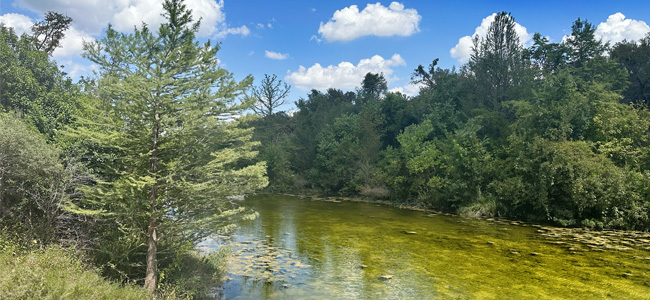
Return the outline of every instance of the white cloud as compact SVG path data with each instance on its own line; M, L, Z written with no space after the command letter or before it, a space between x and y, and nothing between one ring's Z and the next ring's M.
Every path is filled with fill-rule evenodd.
M288 54L284 54L267 50L266 52L265 50L265 56L268 58L276 60L283 60L288 58L289 56Z
M473 38L477 36L480 38L482 38L486 36L490 26L494 19L497 14L493 13L482 20L481 25L476 28L474 34L470 36L465 36L460 38L456 46L451 49L450 53L452 57L458 59L459 62L464 63L468 62L470 58L472 51L473 42ZM532 39L532 35L528 33L526 28L515 22L515 31L519 37L521 43L525 44L529 43Z
M63 71L67 72L69 77L77 79L81 76L89 76L94 71L99 70L96 64L86 65L77 63L71 60L64 60L59 63L64 66Z
M292 83L298 89L307 91L312 89L323 90L330 88L337 88L347 90L352 89L360 85L364 77L368 72L377 73L383 73L388 82L396 80L390 76L393 72L392 67L401 66L406 64L402 57L398 54L394 54L390 59L385 59L378 54L368 59L361 59L357 65L347 62L342 62L337 65L331 65L324 67L317 63L307 69L301 65L297 71L291 72L285 77L285 81Z
M94 40L94 38L87 34L79 30L74 27L70 27L65 33L64 39L61 41L60 48L55 49L52 55L56 58L75 56L81 55L83 51L83 42L90 42Z
M244 25L240 26L242 27L234 28L227 28L216 33L213 37L216 38L221 39L225 38L228 34L246 36L250 34L250 30Z
M0 16L0 23L4 23L6 27L12 27L17 35L20 35L24 33L30 33L33 23L31 19L25 15L13 13L9 13Z
M97 1L43 0L16 0L19 6L40 13L48 11L56 11L67 15L73 19L73 25L79 28L83 28L85 32L91 35L98 35L109 22L119 31L130 31L135 26L139 26L144 22L148 24L150 28L156 29L164 21L162 4L161 0L109 0ZM224 0L188 0L184 3L192 10L194 21L201 19L201 24L197 36L202 37L211 37L222 38L229 34L248 35L250 31L244 26L237 28L231 28L225 23L226 16L223 10Z
M599 24L595 32L595 36L602 38L603 41L607 41L613 44L625 40L632 41L636 41L644 37L650 30L650 26L643 21L630 19L626 19L622 13L618 12L609 16L606 21Z
M403 4L396 2L392 2L387 8L379 3L373 4L367 4L366 8L360 12L356 4L336 11L330 21L324 24L321 22L318 32L322 37L328 41L349 41L364 36L372 35L379 36L409 36L419 31L418 25L421 19L421 17L415 9L405 9Z
M322 39L318 38L316 35L312 35L309 40L310 41L315 40L319 45L322 41Z
M425 85L421 84L417 84L409 83L406 85L401 87L397 87L389 89L388 92L394 92L392 93L398 92L409 96L413 96L417 95L420 91L420 89Z

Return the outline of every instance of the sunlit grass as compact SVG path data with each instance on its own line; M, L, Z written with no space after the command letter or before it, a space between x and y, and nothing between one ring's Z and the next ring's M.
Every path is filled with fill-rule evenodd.
M0 299L147 299L151 298L145 290L136 286L125 286L105 280L93 270L86 268L72 252L57 246L48 247L44 250L21 251L15 246L0 243Z

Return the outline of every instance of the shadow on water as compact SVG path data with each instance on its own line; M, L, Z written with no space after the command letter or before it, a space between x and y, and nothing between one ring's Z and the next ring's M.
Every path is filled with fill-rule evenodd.
M260 218L242 224L230 241L207 241L201 246L216 248L228 244L234 253L228 264L228 277L222 288L222 299L571 299L648 299L650 295L650 250L646 247L605 248L581 247L571 243L571 237L566 237L531 226L452 216L436 215L363 203L342 202L338 203L315 201L276 195L263 195L246 199L243 204L258 211Z

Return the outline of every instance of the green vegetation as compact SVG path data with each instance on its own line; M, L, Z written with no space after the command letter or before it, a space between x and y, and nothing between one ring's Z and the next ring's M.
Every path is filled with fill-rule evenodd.
M3 239L0 243L0 293L3 299L147 299L151 298L146 290L132 285L122 286L120 284L107 281L95 271L85 267L72 251L56 246L49 246L42 250L22 250L15 244Z
M530 49L521 45L514 28L514 18L506 12L497 15L485 38L475 38L471 60L459 70L437 68L436 58L427 69L420 65L413 73L413 82L421 86L420 94L414 97L387 92L384 76L368 73L356 93L330 89L325 92L314 91L296 103L298 110L292 117L281 113L266 116L256 123L256 139L262 142L261 155L269 164L269 190L370 197L468 215L498 216L540 222L550 222L564 226L650 230L650 114L647 105L649 36L638 42L622 42L612 47L594 38L595 27L580 18L572 25L572 33L563 43L551 43L537 33Z
M422 88L415 98L387 91L387 82L382 74L367 74L356 92L314 90L296 102L298 111L291 116L279 110L291 88L273 75L266 75L260 86L253 88L251 75L240 81L218 64L219 44L198 43L195 37L199 25L181 0L164 1L165 21L156 31L144 25L126 34L109 27L102 39L85 45L85 56L98 67L93 76L74 83L50 57L73 20L51 11L22 37L0 23L0 225L4 234L0 250L0 294L15 298L201 298L209 296L224 274L224 252L206 255L195 252L197 244L210 235L230 232L240 220L254 218L257 214L232 200L261 190L360 196L475 216L497 216L579 227L650 230L650 72L650 36L638 42L626 41L612 46L595 39L593 25L579 19L572 25L572 33L563 43L552 43L537 33L530 49L519 44L511 14L499 13L485 38L475 39L471 61L458 70L436 68L438 60L414 70L413 81ZM145 291L132 285L145 285Z
M85 45L85 56L99 67L92 77L73 83L50 58L72 20L52 11L33 27L31 35L16 36L12 29L0 25L0 53L2 68L0 80L0 224L9 238L34 249L18 255L8 248L2 253L15 266L35 260L45 261L52 256L62 256L50 270L42 271L44 283L31 294L19 294L15 298L129 298L129 294L90 294L90 286L101 278L92 272L79 275L80 286L73 285L74 277L54 278L61 273L80 269L82 264L69 253L84 253L85 261L105 277L123 284L144 284L149 295L173 298L204 298L211 294L223 275L224 252L206 256L195 252L196 244L210 235L229 232L241 218L255 218L255 213L240 206L229 198L251 193L267 185L265 162L254 161L259 143L252 140L251 116L244 113L254 104L243 95L253 81L251 75L237 82L232 74L218 65L217 54L219 47L208 42L200 45L194 37L199 27L182 1L170 0L163 4L167 21L155 32L144 25L130 33L118 33L109 26L104 39ZM41 277L25 276L21 282L38 285ZM2 283L10 287L15 277L5 277ZM37 264L31 272L38 274L45 265ZM64 249L48 246L56 243L69 247ZM51 288L60 284L60 290Z

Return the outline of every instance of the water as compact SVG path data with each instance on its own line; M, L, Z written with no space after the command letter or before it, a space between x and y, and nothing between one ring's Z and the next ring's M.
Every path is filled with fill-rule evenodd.
M314 201L284 196L264 195L246 199L243 204L260 212L259 219L241 224L230 244L234 254L228 264L229 277L222 287L222 299L650 299L650 250L648 243L634 244L636 240L650 239L649 235L637 234L619 244L615 233L585 243L579 235L552 237L558 232L539 229L535 227L453 216L437 215L363 203ZM222 247L223 242L212 241L203 246ZM608 245L597 245L604 240L610 241Z

